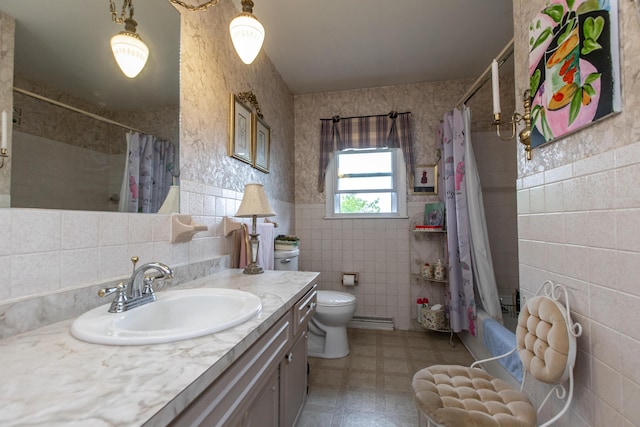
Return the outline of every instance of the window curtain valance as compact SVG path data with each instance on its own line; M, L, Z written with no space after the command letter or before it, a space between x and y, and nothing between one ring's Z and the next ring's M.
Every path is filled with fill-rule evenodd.
M342 118L336 115L330 119L321 119L320 151L318 187L318 192L324 192L324 187L326 172L333 151L339 151L351 148L401 148L407 168L407 177L412 176L413 170L412 140L411 133L411 112L399 113L393 111L386 115L366 116Z

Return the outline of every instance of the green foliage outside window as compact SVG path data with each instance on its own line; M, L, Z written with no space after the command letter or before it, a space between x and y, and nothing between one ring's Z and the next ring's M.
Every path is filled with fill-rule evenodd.
M340 207L340 213L380 213L379 199L374 200L369 202L356 196L352 194L348 194L341 198Z

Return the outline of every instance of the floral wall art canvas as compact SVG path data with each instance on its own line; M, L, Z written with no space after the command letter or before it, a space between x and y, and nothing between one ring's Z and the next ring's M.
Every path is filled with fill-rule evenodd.
M567 135L621 110L618 23L618 0L551 0L530 24L529 57L530 93L532 104L532 127L531 146L536 147Z

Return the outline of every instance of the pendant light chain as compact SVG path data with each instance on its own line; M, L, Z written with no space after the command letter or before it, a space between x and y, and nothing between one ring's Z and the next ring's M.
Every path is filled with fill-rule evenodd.
M124 30L113 36L110 42L112 52L117 63L123 73L129 78L134 78L141 72L145 65L149 56L149 48L136 31L138 23L133 19L134 13L133 0L123 0L122 10L120 16L118 16L114 0L109 0L110 12L113 21L117 24L124 24ZM127 9L130 15L127 17Z
M190 11L200 11L205 10L212 6L214 6L218 4L220 0L211 0L207 2L196 6L190 5L181 0L170 0L170 2L178 5Z
M119 17L117 16L116 7L114 1L110 0L110 11L112 19L115 23L121 24L125 22L125 18L127 7L129 10L129 18L133 18L134 12L134 8L131 0L124 0L121 13Z

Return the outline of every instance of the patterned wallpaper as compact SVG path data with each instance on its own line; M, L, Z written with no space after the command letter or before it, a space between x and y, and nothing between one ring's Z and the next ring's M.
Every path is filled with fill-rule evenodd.
M431 164L437 161L435 133L439 122L447 111L451 110L473 83L473 78L464 80L448 81L334 92L295 96L295 107L296 203L324 203L324 193L318 193L317 186L319 157L320 119L340 115L344 117L385 114L393 110L400 112L412 111L412 134L414 146L413 151L415 164ZM491 87L486 83L469 102L473 118L472 131L489 130L492 119ZM511 70L505 69L501 78L503 111L513 111L512 88L513 76ZM424 201L425 196L412 196L411 201Z
M248 66L242 63L233 48L228 32L228 22L239 13L232 2L223 2L208 12L193 13L181 10L181 58L180 141L184 144L181 148L181 177L186 180L242 192L247 182L262 182L270 198L283 202L294 202L293 111L293 96L266 55L263 51L252 65ZM257 97L266 122L271 127L270 173L266 174L228 156L229 132L229 94L252 90ZM178 134L177 122L168 119L172 110L151 111L153 117L163 123L174 123L169 127L161 129L157 133L173 136ZM0 173L8 178L0 180L0 195L9 193L10 168L4 167ZM7 74L7 82L12 81L13 67L2 66L2 77ZM13 26L2 25L2 34L13 39ZM10 90L5 97L0 93L0 99L7 99L7 106L11 101L12 94ZM113 115L114 120L125 122L128 117ZM2 61L13 60L7 55L2 55ZM10 82L2 87L11 87ZM13 19L7 18L12 25ZM47 133L42 130L38 134Z
M294 202L293 96L263 50L251 66L243 64L233 48L228 31L228 23L239 13L231 2L222 2L207 12L195 13L182 11L181 40L181 157L183 177L188 180L242 192L246 183L253 182L263 183L269 199L287 202ZM267 124L271 127L270 173L266 174L240 161L228 156L229 134L229 94L252 91L256 96Z
M107 154L124 154L126 147L124 129L40 100L15 92L13 101L15 107L21 110L20 124L15 125L15 130ZM105 110L83 100L31 81L15 76L14 81L15 86L81 109L132 127L166 140L178 142L178 105L163 108L116 112Z

